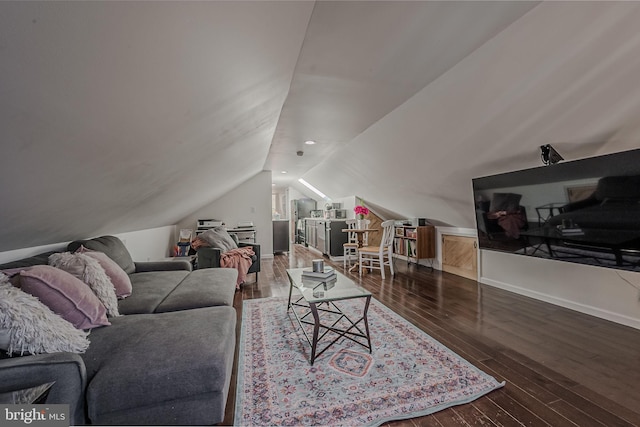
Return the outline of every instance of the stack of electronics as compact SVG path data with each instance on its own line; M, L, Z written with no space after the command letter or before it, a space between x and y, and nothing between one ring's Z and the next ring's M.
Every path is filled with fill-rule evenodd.
M197 235L207 230L224 225L224 223L222 220L214 219L199 219L197 220L197 224L196 235Z
M429 221L428 221L424 218L407 218L409 219L397 220L395 221L394 226L398 227L403 226L425 226L430 225Z

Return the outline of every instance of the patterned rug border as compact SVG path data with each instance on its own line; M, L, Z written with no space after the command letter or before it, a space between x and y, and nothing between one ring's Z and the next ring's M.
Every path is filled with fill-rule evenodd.
M506 381L498 382L493 376L489 375L457 353L447 347L427 333L402 317L372 296L370 311L374 306L384 312L389 316L397 319L404 323L405 327L418 334L424 334L431 340L434 347L439 347L441 351L451 354L463 362L474 368L480 376L495 383L492 387L478 394L470 396L465 399L460 399L429 407L424 410L390 416L373 420L369 423L357 424L366 427L376 427L388 422L405 420L429 415L451 407L462 405L472 402L489 393L505 386ZM243 301L242 322L240 336L239 360L245 352L245 339L247 323L247 317L250 311L250 306L272 301L282 301L282 305L286 305L287 297L276 296ZM234 426L247 426L238 422L242 411L242 397L243 391L241 380L244 376L245 364L238 360L238 366L234 422Z

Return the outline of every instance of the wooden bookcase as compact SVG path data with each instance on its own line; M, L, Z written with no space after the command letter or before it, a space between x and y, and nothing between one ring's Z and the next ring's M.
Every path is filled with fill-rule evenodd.
M394 253L407 259L407 262L413 262L418 264L421 259L432 259L436 257L435 232L435 227L431 225L425 226L395 226L394 233Z

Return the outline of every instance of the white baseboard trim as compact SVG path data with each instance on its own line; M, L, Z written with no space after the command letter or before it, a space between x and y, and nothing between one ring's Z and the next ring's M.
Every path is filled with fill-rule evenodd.
M636 329L640 329L640 320L623 315L587 305L557 297L547 294L516 286L506 283L482 277L479 281L484 284L512 292L546 302L582 313L631 327Z

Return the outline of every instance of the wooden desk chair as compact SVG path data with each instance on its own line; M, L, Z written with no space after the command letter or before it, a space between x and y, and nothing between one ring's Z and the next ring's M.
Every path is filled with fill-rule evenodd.
M350 267L351 265L352 256L357 259L357 251L358 247L357 238L357 234L352 232L348 232L347 243L343 244L344 257L343 258L343 266L346 270L347 262ZM345 221L347 225L348 229L355 229L357 223L356 219L349 219ZM364 233L363 240L363 246L366 246L368 241L368 233ZM365 221L367 229L371 221L367 219Z
M389 266L392 275L394 275L392 257L394 224L394 220L390 220L382 222L383 234L381 241L380 246L364 246L358 249L359 265L359 274L362 275L363 268L373 269L377 269L381 270L381 275L384 280L385 276L385 266ZM387 259L385 262L385 255L387 255Z

